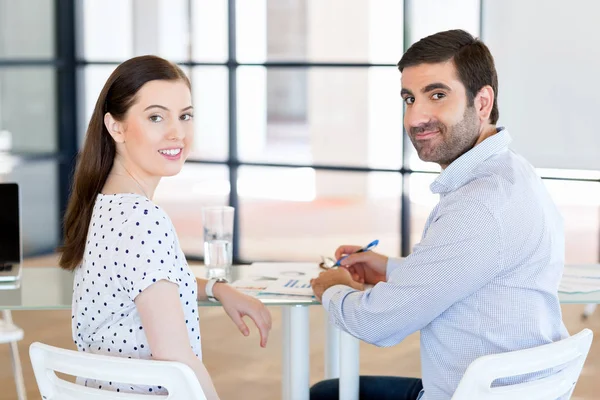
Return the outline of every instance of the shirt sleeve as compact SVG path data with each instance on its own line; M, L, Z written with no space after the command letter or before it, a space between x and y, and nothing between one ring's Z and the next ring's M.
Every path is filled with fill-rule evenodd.
M146 205L140 204L138 209L128 218L120 235L118 246L114 251L123 252L115 263L114 274L113 278L119 283L122 289L128 294L132 301L144 290L154 283L164 279L178 285L180 281L176 272L177 265L183 260L178 260L177 252L175 246L175 233L172 224L164 212L159 208L150 204Z
M329 305L332 297L337 294L339 295L342 292L355 292L356 290L348 286L344 285L334 285L325 290L322 296L322 304L325 310L329 310Z
M401 265L405 258L404 257L400 258L396 258L390 257L387 264L386 269L386 280L389 280L390 276L394 270L395 270Z
M390 346L399 343L407 336L423 328L455 303L472 294L489 282L501 271L500 234L498 221L484 205L474 200L468 199L450 206L431 223L421 243L415 246L413 253L401 261L394 260L386 282L380 282L371 289L364 291L349 290L342 286L334 286L326 291L330 321L361 340L380 346Z

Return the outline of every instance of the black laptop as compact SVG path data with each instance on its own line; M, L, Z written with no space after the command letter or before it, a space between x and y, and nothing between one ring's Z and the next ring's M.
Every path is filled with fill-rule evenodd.
M19 186L15 183L0 183L0 283L5 282L12 282L18 280L21 274L22 255L20 205Z

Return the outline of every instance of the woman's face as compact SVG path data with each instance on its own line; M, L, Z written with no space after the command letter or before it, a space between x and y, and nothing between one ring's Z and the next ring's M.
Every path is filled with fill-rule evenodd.
M193 126L193 110L190 90L184 81L153 80L143 85L136 95L135 101L128 111L123 122L114 122L119 134L111 133L117 143L117 155L121 156L126 165L142 178L157 178L176 175L182 168L183 164L187 158L193 144L194 131Z

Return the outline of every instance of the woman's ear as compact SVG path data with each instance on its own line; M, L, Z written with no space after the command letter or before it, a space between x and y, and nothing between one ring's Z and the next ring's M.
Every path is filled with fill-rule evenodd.
M106 113L104 116L104 123L106 127L108 132L116 143L125 143L125 137L123 133L123 124L118 121L114 119L110 113Z

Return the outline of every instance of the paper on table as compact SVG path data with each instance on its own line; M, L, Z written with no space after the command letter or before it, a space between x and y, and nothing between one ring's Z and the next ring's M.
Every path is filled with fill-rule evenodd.
M310 289L310 279L316 277L321 271L317 263L276 262L261 262L253 263L248 269L248 273L241 279L234 281L232 285L244 293L253 295L266 294L271 294L312 296L312 289ZM288 290L294 288L287 288L280 290L280 286L274 283L280 279L285 281L283 285L290 279L298 280L302 280L304 284L308 283L309 290L302 290L298 292L294 290ZM265 290L269 287L268 291Z
M600 291L600 269L596 268L591 268L588 266L570 266L565 268L559 287L559 292L566 293L588 293L598 291Z
M270 282L266 288L259 293L264 294L274 294L289 295L308 296L313 297L313 292L309 278L301 278L286 277Z

